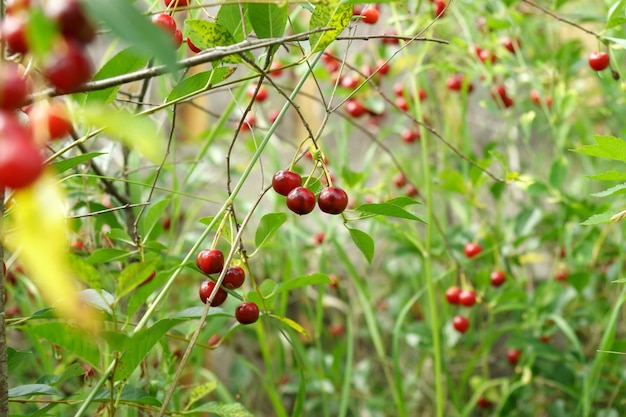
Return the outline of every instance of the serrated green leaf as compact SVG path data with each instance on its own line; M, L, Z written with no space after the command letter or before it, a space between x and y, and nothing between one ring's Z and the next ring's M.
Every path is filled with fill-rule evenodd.
M96 290L101 290L102 287L100 274L93 265L87 262L82 258L73 254L69 254L68 258L70 270L75 278L85 283L90 287Z
M210 90L212 86L224 80L234 73L236 69L235 67L219 67L212 70L202 72L183 79L177 84L167 97L166 102L172 102L186 96L191 96L198 93Z
M125 110L115 109L109 106L104 106L92 104L85 107L82 115L87 123L98 128L102 128L107 135L113 139L117 139L129 148L138 152L146 157L154 163L160 163L164 155L164 146L165 141L154 122L148 116L137 116Z
M332 29L322 32L312 33L309 38L312 53L324 50L327 46L335 40L337 36L341 33L351 20L353 12L353 6L346 4L342 4L336 1L332 1L327 4L321 3L317 4L311 16L309 24L309 30L324 28Z
M11 347L7 347L7 360L8 372L12 373L19 368L22 363L31 357L33 357L33 353L25 351L19 351Z
M155 270L155 261L149 262L138 262L132 263L125 268L120 274L116 288L116 298L119 299L129 293L147 279Z
M145 54L141 54L139 50L135 47L130 47L120 51L104 64L93 77L93 81L101 80L133 72L145 67L149 63L149 58ZM117 86L88 92L85 99L87 103L100 102L107 104L112 102L116 97L121 85Z
M592 196L597 197L606 197L614 195L626 193L626 183L623 183L600 192L591 194Z
M308 334L307 334L305 329L299 324L293 320L286 317L274 315L275 314L269 314L269 316L281 322L290 328L294 330L300 334L308 338Z
M8 397L12 398L35 395L43 395L62 396L62 394L53 387L49 385L43 384L28 384L26 385L22 385L12 388L8 390Z
M107 154L104 152L92 152L80 155L66 159L54 162L51 166L57 173L62 173L79 165L89 161L100 155Z
M101 22L120 38L144 53L147 57L154 58L161 63L167 66L172 73L178 69L176 52L171 36L159 27L151 22L149 17L143 14L130 2L126 0L107 0L105 1L86 1L82 3L93 20Z
M422 219L399 206L394 204L382 203L367 203L369 204L364 204L356 208L355 210L364 213L373 214L406 219L422 222L425 222Z
M263 216L260 221L257 229L255 235L255 245L259 248L263 246L273 235L279 229L281 225L285 223L287 216L285 213L280 212L278 213L270 213Z
M100 354L99 349L94 337L81 328L74 324L66 322L45 322L47 323L36 324L23 329L26 333L41 337L75 354L93 366L97 366L100 359Z
M595 214L580 224L585 225L592 225L605 224L614 222L613 217L617 214L621 212L621 210L612 210L607 212L599 214Z
M217 402L210 402L188 411L190 413L211 413L216 415L219 417L254 417L254 415L247 410L242 404L238 403L229 404L225 404Z
M161 402L157 399L146 392L136 387L125 384L120 395L119 389L115 388L113 395L115 398L127 403L140 404L144 404L159 407L161 406ZM96 393L94 401L99 402L105 402L110 401L111 395L110 388L104 388Z
M366 233L361 231L357 229L349 229L350 234L353 241L357 247L362 253L370 264L371 264L373 258L375 247L373 239Z
M143 237L143 240L148 240L150 236L156 225L161 222L163 218L163 214L169 205L171 200L165 199L151 204L145 214L141 219L139 225L139 230Z
M251 3L247 5L249 11L248 15L251 25L255 32L258 38L274 38L283 36L284 34L288 18L288 8L286 2L284 5Z
M217 388L217 381L210 381L203 384L193 387L190 394L189 402L186 408L187 409L193 404L211 393Z
M222 4L218 12L216 19L217 23L227 29L232 36L234 42L242 42L245 38L244 34L249 32L250 24L248 20L248 8L241 4Z
M588 145L572 150L575 152L586 155L609 159L622 161L626 161L626 141L613 136L603 136L597 135L593 137L597 143L593 145Z
M216 22L211 22L204 20L186 20L185 23L183 33L185 37L191 38L194 45L201 49L210 49L221 46L227 46L236 43L230 32L223 26ZM237 63L242 62L242 59L235 55L224 58L223 62Z
M626 172L610 171L602 173L587 176L588 178L596 180L605 181L626 181Z
M108 263L106 262L120 261L130 256L130 254L128 251L112 248L100 248L102 249L97 249L85 260L91 264Z
M293 290L293 289L307 286L311 285L326 284L331 284L332 282L328 275L320 273L316 273L311 275L294 278L280 284L276 290L276 294L277 293Z

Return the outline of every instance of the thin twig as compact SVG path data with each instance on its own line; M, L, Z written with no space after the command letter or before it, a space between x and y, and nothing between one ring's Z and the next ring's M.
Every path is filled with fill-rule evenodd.
M597 38L600 36L593 31L587 29L581 26L576 23L562 17L556 14L531 0L521 0L525 3L540 10L545 13L557 20L570 25L584 32Z

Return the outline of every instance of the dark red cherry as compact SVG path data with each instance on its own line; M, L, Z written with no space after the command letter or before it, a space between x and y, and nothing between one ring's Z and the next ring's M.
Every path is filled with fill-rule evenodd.
M258 320L259 316L259 309L257 305L253 302L243 302L236 308L235 313L236 320L240 323L245 325L254 323Z
M221 272L224 266L224 257L223 253L219 250L213 249L206 249L199 252L196 258L196 264L200 270L207 274L213 274Z
M323 189L320 193L318 197L318 205L323 212L331 214L339 214L343 212L346 208L348 204L348 195L343 189L331 186Z
M222 285L228 289L235 289L240 288L243 284L245 280L245 272L242 267L237 266L229 267L226 272Z
M289 209L297 214L302 215L310 213L314 209L315 205L315 195L308 189L304 187L300 186L292 190L287 196L287 205Z
M199 289L199 295L202 302L206 304L207 300L212 293L216 285L214 281L207 280L202 283ZM212 301L210 306L218 306L224 303L227 297L228 293L223 289L219 288Z

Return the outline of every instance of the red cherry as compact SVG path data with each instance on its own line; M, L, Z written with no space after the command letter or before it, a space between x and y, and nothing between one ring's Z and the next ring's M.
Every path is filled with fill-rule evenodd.
M247 113L244 122L241 126L241 127L240 131L243 132L252 130L256 125L256 120L255 116L251 113Z
M313 240L317 245L322 244L325 238L325 233L323 232L318 232L313 236Z
M356 88L359 84L359 79L355 76L345 75L347 76L342 76L339 81L339 86L346 89L352 90Z
M24 188L33 183L42 173L44 169L44 159L39 149L32 140L21 138L2 138L0 141L0 185L16 189Z
M502 285L505 281L506 280L506 276L503 271L496 270L492 272L491 272L490 276L491 284L494 287L498 287Z
M522 353L521 349L511 348L507 350L506 354L508 362L513 365L517 364Z
M601 71L605 69L609 66L610 60L608 53L604 52L596 52L591 53L588 59L589 66L596 71Z
M398 188L404 187L407 183L407 181L406 177L403 173L399 173L394 176L392 182L393 180L394 185Z
M178 29L175 30L172 40L173 38L174 47L175 49L179 49L181 46L183 42L183 36L182 32Z
M214 281L207 280L202 283L199 289L199 295L202 302L206 304L207 300L212 293L216 285ZM228 293L223 289L219 288L212 301L211 306L215 307L223 304L227 297Z
M254 323L258 320L259 316L259 309L257 305L253 302L243 302L236 308L235 313L236 320L240 323L245 325Z
M389 62L383 60L379 60L378 62L377 60L377 74L384 75L386 75L389 71L391 68Z
M21 11L29 9L31 1L29 0L5 0L5 11L7 15L14 14Z
M196 260L196 264L200 270L207 274L211 274L220 273L224 266L224 257L223 253L219 250L213 249L204 249L197 254Z
M273 61L271 64L268 72L270 76L277 77L281 75L283 72L283 68L282 70L283 65L281 62L277 61Z
M310 213L314 209L315 205L315 195L308 189L304 187L300 186L293 189L287 196L287 205L289 209L297 214L302 215Z
M490 61L491 64L495 63L496 59L496 55L492 52L488 50L480 50L478 53L478 57L482 63L487 63L485 62Z
M29 50L25 32L27 21L27 14L18 14L16 15L7 15L2 22L0 30L2 40L10 51L15 53L26 54Z
M474 305L476 301L476 295L475 291L471 290L464 290L460 292L459 297L459 303L463 305L463 306L470 307Z
M44 74L49 83L60 92L69 93L74 91L91 79L93 71L92 63L79 43L69 41L60 47L53 53L51 58L44 70Z
M154 24L160 27L168 33L173 36L174 36L177 26L175 21L172 16L166 13L162 13L153 15L151 19Z
M344 211L348 204L348 195L343 189L331 186L323 189L320 193L318 197L318 204L321 210L326 213L333 214L339 214Z
M195 45L194 45L191 39L192 38L188 38L187 37L186 42L190 50L195 53L198 53L202 50Z
M407 111L409 110L409 106L408 101L403 97L405 96L398 96L395 101L396 106L401 110L406 112Z
M407 184L405 187L405 195L408 197L415 197L419 196L419 190L412 184Z
M81 4L78 0L53 0L46 3L46 13L49 18L57 23L61 32L66 38L70 38L84 44L90 43L94 39L96 34L93 26L85 14Z
M59 99L55 99L47 103L36 104L29 113L30 122L36 133L41 132L45 133L46 137L51 140L60 139L68 135L72 130L72 124L65 106Z
M367 109L364 106L359 100L355 99L350 99L345 102L344 108L348 114L353 117L356 118L360 117L367 113Z
M464 247L464 253L467 258L473 258L478 255L482 252L482 248L479 244L474 242L469 242L471 243L467 243Z
M509 38L506 38L502 40L502 44L506 50L507 49L510 52L514 54L515 53L521 48L521 40L518 38L513 39Z
M568 278L569 274L568 270L562 267L561 267L556 271L555 275L555 279L558 281L566 281Z
M255 102L262 102L266 100L268 96L268 92L266 88L264 86L260 86L257 94L254 96L257 87L256 85L252 85L247 89L247 94L250 98L254 97Z
M7 307L5 313L7 317L13 317L21 315L21 311L19 307L20 306L14 305L13 306Z
M480 396L477 401L477 406L480 408L487 409L493 407L493 403L489 400L487 398Z
M284 170L278 170L274 175L272 181L272 187L277 193L281 195L286 196L294 189L302 185L302 180L301 176L297 173L292 171Z
M239 288L242 286L245 280L245 272L242 267L237 266L229 267L226 272L222 285L226 288L231 290Z
M494 99L500 103L506 108L511 107L514 103L513 99L508 96L505 86L501 84L497 84L491 94Z
M458 315L454 317L452 322L454 329L461 333L465 333L469 328L470 324L469 320L465 317L460 315Z
M222 339L221 336L217 334L213 334L208 340L207 344L212 347L216 346L220 343Z
M6 265L4 261L2 261L3 275L4 276L6 276L7 269Z
M408 143L412 143L421 138L421 134L419 130L420 129L415 129L405 128L401 133L401 137L404 142Z
M433 5L434 13L435 17L443 17L446 7L447 3L443 0L434 0Z
M459 287L455 286L448 288L445 293L446 299L448 303L454 305L459 304L459 297L462 291Z
M332 324L328 327L329 333L333 336L337 337L342 335L345 334L345 327L343 324L339 323L335 323L333 324Z
M389 30L385 32L384 31L384 35L389 35L389 37L385 37L381 39L381 43L385 44L394 45L398 45L399 43L399 39L395 36L397 36L397 32L394 30Z
M27 101L27 97L31 91L31 85L28 79L25 78L21 75L17 65L9 62L4 62L0 70L0 109L7 110L13 110L25 105Z
M451 76L447 80L447 86L449 90L454 91L460 91L465 88L468 92L473 92L473 84L470 82L465 85L465 76L462 74L456 74Z
M362 18L362 21L367 24L374 24L378 21L379 17L379 11L375 8L371 7L367 7L361 14Z
M188 6L189 0L164 0L164 3L166 7L176 7L184 7Z

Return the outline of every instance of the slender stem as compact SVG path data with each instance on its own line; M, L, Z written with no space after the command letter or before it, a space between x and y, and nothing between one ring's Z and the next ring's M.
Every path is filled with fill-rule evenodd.
M0 416L9 416L8 401L8 368L7 347L5 313L5 277L3 268L0 268ZM2 220L4 216L4 203L5 191L4 187L0 187L0 237L2 234ZM0 244L0 261L4 259L3 247Z
M521 0L525 3L540 10L545 13L557 20L570 25L586 33L595 37L599 37L598 34L579 25L554 13L533 1L529 0Z

